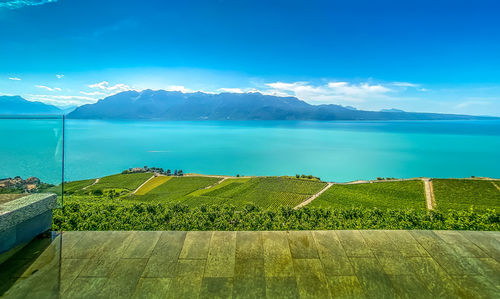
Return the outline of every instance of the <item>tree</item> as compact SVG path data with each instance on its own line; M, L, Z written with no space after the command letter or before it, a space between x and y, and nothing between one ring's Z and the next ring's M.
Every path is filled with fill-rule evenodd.
M240 177L239 173L238 175L237 173L236 177Z
M174 172L174 176L177 176L178 174L178 172L175 168Z
M179 170L177 174L179 176L183 176L183 171L181 170Z
M298 174L296 174L296 178L300 178L300 175Z
M169 176L171 176L171 170L169 169L167 169L166 175Z

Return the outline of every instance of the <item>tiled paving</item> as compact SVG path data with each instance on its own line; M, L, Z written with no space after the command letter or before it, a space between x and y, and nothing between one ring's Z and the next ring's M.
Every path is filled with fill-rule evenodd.
M444 297L479 298L500 298L500 232L424 231L374 231L204 232L66 232L52 239L38 239L1 266L0 277L0 293L9 298L199 298L353 298L440 298Z

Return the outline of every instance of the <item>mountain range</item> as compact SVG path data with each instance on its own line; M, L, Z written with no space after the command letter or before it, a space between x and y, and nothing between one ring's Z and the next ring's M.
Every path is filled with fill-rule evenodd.
M185 93L175 91L155 90L145 90L143 91L126 91L105 98L95 103L81 106L68 115L69 118L96 119L148 119L171 120L435 120L482 119L495 118L489 117L431 113L415 113L392 109L381 111L365 111L333 104L325 105L312 105L293 97L281 97L261 94L257 92L251 93L225 93L215 94L199 92Z
M199 92L189 93L184 93L176 91L155 90L145 90L143 91L126 91L105 98L93 104L84 105L76 108L64 109L38 102L28 101L19 96L0 96L0 114L62 114L69 113L67 118L82 119L146 119L169 120L460 120L483 119L499 119L495 117L448 114L408 112L396 109L384 109L380 111L366 111L347 106L343 106L331 104L325 105L312 105L293 97L281 97L261 94L257 92L249 93L224 93L216 94Z
M23 98L19 96L0 96L0 114L31 114L29 115L38 114L63 114L64 111L55 106L46 104L40 102L28 101Z

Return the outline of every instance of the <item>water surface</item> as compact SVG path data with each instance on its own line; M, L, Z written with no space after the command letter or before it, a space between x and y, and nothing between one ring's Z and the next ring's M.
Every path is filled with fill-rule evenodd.
M146 165L206 174L251 175L282 175L311 174L330 181L347 181L380 177L406 178L419 176L440 177L458 177L481 176L500 177L500 121L429 121L327 122L309 121L305 122L289 121L221 121L186 122L66 120L66 180L73 180L98 177L119 172L126 168ZM61 131L55 123L27 121L12 124L13 120L2 120L0 124L2 134L0 156L1 168L0 177L19 175L24 177L34 175L51 182L60 182L60 168L61 158L60 143Z

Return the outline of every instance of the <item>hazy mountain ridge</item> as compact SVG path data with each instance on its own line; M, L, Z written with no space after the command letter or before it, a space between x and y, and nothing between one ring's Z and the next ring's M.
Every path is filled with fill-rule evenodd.
M93 104L84 105L74 109L70 107L63 109L39 102L28 101L19 96L0 96L0 114L63 114L70 112L67 117L78 119L148 119L171 120L445 120L468 119L499 119L494 117L473 116L463 115L406 112L395 109L384 109L380 111L365 111L333 104L325 105L312 105L293 97L282 97L266 95L259 93L226 93L214 94L198 92L192 93L185 93L174 91L154 90L146 90L142 91L126 91L105 98Z
M68 115L71 118L108 119L151 119L174 120L434 120L473 119L488 119L488 117L446 114L426 113L370 111L356 110L333 104L325 105L311 105L294 97L280 97L255 93L229 93L211 94L199 92L191 93L185 93L174 91L154 90L145 90L140 92L136 91L127 91L110 96L95 103L81 106Z
M19 96L0 96L0 114L56 114L63 114L63 110L62 110L55 106L46 104L39 102L28 101L23 98Z

